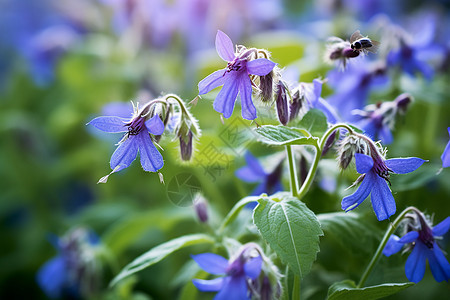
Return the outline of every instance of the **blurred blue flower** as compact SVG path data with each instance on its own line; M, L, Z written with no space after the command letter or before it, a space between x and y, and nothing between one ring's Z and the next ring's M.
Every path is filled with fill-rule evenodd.
M105 132L116 133L127 132L119 143L117 148L111 157L110 166L113 171L108 175L101 178L98 182L106 182L110 175L126 168L137 158L138 151L140 154L141 165L145 171L156 172L164 166L163 158L153 143L152 137L148 134L161 135L164 131L164 125L158 114L155 115L149 119L149 110L152 103L151 101L140 110L137 106L134 111L134 116L130 119L117 116L104 116L98 117L87 123Z
M257 159L249 152L245 153L245 158L247 165L239 169L235 173L236 177L240 179L245 182L254 183L256 182L260 184L252 191L251 195L259 196L263 193L270 195L283 190L281 182L282 162L280 162L277 166L271 173L267 173L263 168Z
M272 71L276 64L268 59L262 58L247 61L254 53L256 49L248 49L242 48L239 53L235 54L233 44L231 40L226 34L219 30L216 36L216 48L217 52L222 59L228 63L227 68L216 71L199 82L198 86L199 90L199 95L205 94L217 87L223 85L214 102L214 109L226 118L230 117L234 109L235 102L239 92L242 106L242 117L248 120L252 120L256 118L256 109L252 101L252 83L249 77L250 74L261 76L266 75Z
M216 275L226 275L221 277L210 280L193 279L193 283L200 291L207 292L218 292L214 299L215 300L225 300L229 299L242 300L248 300L251 298L248 290L247 281L249 279L255 279L260 275L262 264L262 260L261 256L251 258L245 257L242 252L236 259L230 261L219 255L211 253L203 253L205 254L193 255L191 256L199 266L208 273Z
M389 80L385 73L385 68L379 65L370 65L362 62L359 64L350 64L347 69L343 72L336 70L331 71L328 75L329 83L335 89L335 93L328 98L328 102L335 107L342 118L350 122L355 121L355 116L351 113L355 109L360 109L364 107L367 101L369 93L371 90L385 86L389 81Z
M397 158L385 160L378 154L376 149L371 149L371 153L372 157L364 154L358 153L355 154L355 160L357 172L363 175L358 178L357 182L362 182L356 191L351 195L344 197L341 204L343 209L347 212L356 208L371 194L371 200L373 209L379 221L385 220L395 213L396 209L395 201L391 191L386 181L389 181L389 173L403 174L412 172L422 165L426 161L416 157L406 158Z
M450 167L450 140L447 144L441 157L443 168ZM450 127L448 127L448 132L450 136Z
M62 238L53 237L52 243L58 251L58 255L48 261L39 269L36 279L40 287L49 298L69 298L81 299L93 294L98 287L100 274L99 264L95 261L94 249L99 243L99 238L94 232L79 228L70 232Z
M322 111L325 115L327 117L327 121L332 124L336 123L339 119L339 117L335 109L324 99L321 96L323 81L319 79L314 79L312 84L300 83L303 87L304 94L306 105L308 109L318 109Z
M448 231L450 227L450 217L448 217L442 222L431 228L427 223L422 216L418 216L420 223L419 229L407 232L404 236L400 238L395 235L391 235L383 251L384 256L390 256L400 251L404 245L410 245L409 247L412 251L405 264L405 274L409 281L417 283L421 281L425 272L426 261L427 259L433 276L437 282L446 281L450 280L450 265L436 241Z

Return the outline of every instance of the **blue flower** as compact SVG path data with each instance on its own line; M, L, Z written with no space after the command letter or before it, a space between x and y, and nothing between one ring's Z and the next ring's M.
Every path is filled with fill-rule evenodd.
M235 259L230 261L219 255L211 253L203 253L205 254L193 255L192 257L201 268L207 272L216 275L226 275L221 277L210 280L193 279L193 283L200 291L207 292L218 292L214 298L214 300L225 300L229 299L238 300L250 300L250 293L248 289L247 280L250 279L255 279L260 275L262 264L262 260L261 256L250 258L246 258L242 253Z
M442 222L431 228L428 225L423 216L418 216L420 223L419 230L410 231L400 238L395 235L391 235L383 251L384 255L389 256L398 252L402 249L404 245L409 244L412 251L405 264L405 274L409 281L417 283L422 280L425 271L426 259L428 261L431 271L436 281L440 282L444 280L448 281L450 278L450 265L442 251L439 247L436 241L450 229L450 217L448 217Z
M341 204L343 210L347 212L354 209L358 206L371 194L371 200L373 209L379 221L385 220L395 213L396 209L395 201L393 197L390 189L386 181L389 181L389 173L405 174L413 171L422 165L425 160L416 157L406 158L397 158L385 160L378 154L376 149L371 149L372 157L364 154L358 153L355 154L355 162L358 173L363 174L357 181L363 181L356 191L351 195L344 197Z
M234 52L233 44L230 38L226 34L219 30L216 36L216 48L217 52L222 59L228 63L227 67L211 74L198 83L199 95L205 94L217 87L223 85L214 102L213 106L216 111L223 114L224 118L229 118L232 114L237 97L239 92L242 106L242 118L252 120L256 118L256 109L252 101L252 82L249 76L251 74L261 76L266 75L272 71L276 64L268 59L262 58L249 60L255 53L256 49L247 49L243 46L238 54Z
M334 108L324 99L321 96L323 81L319 79L314 79L312 84L300 83L303 87L304 93L305 98L308 109L313 109L313 108L321 110L327 118L328 122L333 124L340 120Z
M443 153L441 157L442 161L442 164L443 168L449 167L450 165L450 141L449 141L445 148ZM450 127L448 127L448 130L450 136Z
M110 162L110 166L113 171L108 175L100 179L99 182L106 182L110 175L126 168L136 159L138 152L140 153L140 159L143 170L151 172L156 172L164 166L163 158L156 148L149 133L156 135L161 135L164 131L164 125L160 118L157 114L149 119L149 109L152 103L152 101L140 110L136 106L134 115L131 119L115 116L102 116L96 118L87 124L105 132L114 133L126 132L112 156Z
M93 248L99 244L99 239L97 235L91 231L83 229L75 229L65 236L61 238L54 237L52 241L55 247L58 251L58 255L47 262L39 269L36 279L41 288L50 299L68 297L76 299L80 299L86 297L94 291L92 289L97 287L100 274L97 263L93 259Z
M283 190L281 182L281 178L282 164L280 163L271 173L267 173L263 168L257 159L249 152L245 153L245 158L247 165L237 170L235 174L238 178L246 182L253 183L261 183L252 191L251 195L257 196L263 193L266 193L270 195Z

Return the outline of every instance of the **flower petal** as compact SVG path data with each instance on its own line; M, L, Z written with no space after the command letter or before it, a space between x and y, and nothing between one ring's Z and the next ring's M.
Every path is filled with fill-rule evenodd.
M404 174L409 173L415 170L421 166L425 161L425 160L415 157L411 157L409 158L399 158L389 159L385 161L386 166L388 167L394 172L398 174Z
M421 281L423 277L425 272L426 259L426 255L427 247L421 242L416 243L412 252L408 258L405 265L405 273L408 280L412 282L417 283Z
M393 137L390 129L389 126L385 125L382 125L380 129L379 134L380 138L384 145L385 144L391 144L393 141Z
M247 295L247 286L245 276L236 276L234 277L229 277L225 278L224 284L221 290L214 298L214 300L231 300L229 299L238 300L248 300L249 298Z
M217 31L215 43L216 49L216 50L220 57L225 61L232 61L235 57L233 42L231 40L225 33L219 30Z
M105 116L115 116L123 118L129 120L132 118L133 114L133 107L131 103L129 102L113 102L105 105L102 109L102 115Z
M164 131L164 124L160 118L158 114L156 114L150 119L145 122L145 124L148 130L151 134L157 135L161 135Z
M66 266L64 258L61 256L57 256L44 264L39 270L37 274L37 281L39 285L49 298L61 298L64 286L67 279Z
M193 283L197 288L198 289L203 292L211 292L218 291L223 287L224 277L220 277L210 280L193 279L192 281Z
M247 161L247 166L245 166L239 169L235 172L236 177L240 179L245 182L258 182L264 180L264 179L266 175L259 162L249 151L245 155L246 163Z
M243 118L248 120L252 120L256 119L257 115L256 114L256 109L252 101L252 87L250 79L247 74L244 73L239 76L239 88L242 110L242 116Z
M442 164L443 168L450 167L450 141L449 141L444 150L443 154L441 156ZM448 130L450 136L450 127L448 127Z
M245 155L245 159L248 166L253 170L254 170L255 174L258 174L265 177L266 173L259 162L259 160L251 154L252 153L248 151Z
M439 247L435 241L433 247L432 251L427 251L430 269L436 281L439 282L446 280L447 282L450 278L450 265L448 261L442 251Z
M402 243L411 243L415 241L419 236L419 232L415 231L411 231L407 233L401 238L400 238L399 242Z
M252 279L256 279L259 275L261 271L262 264L262 260L261 256L258 256L251 259L251 260L244 264L244 270L246 275Z
M371 198L372 206L376 215L378 220L380 221L384 220L388 218L395 213L396 209L396 205L392 193L385 180L377 175L374 175L375 177L371 194Z
M91 125L98 129L103 131L105 132L114 133L127 132L128 130L126 126L125 125L129 120L122 118L114 116L100 116L90 121L87 125Z
M248 73L255 75L262 76L266 75L271 72L276 65L276 63L264 58L259 58L261 59L257 59L247 62L247 69Z
M226 74L226 69L222 69L217 71L216 71L206 77L198 83L199 95L202 95L207 93L215 88L219 87L219 86L223 85L226 79L225 72Z
M202 253L204 254L195 255L191 255L191 256L194 260L202 269L211 274L217 275L221 275L226 273L226 269L228 266L228 260L221 256L213 253Z
M449 230L450 226L450 217L445 218L443 221L436 225L432 228L432 232L434 236L443 236Z
M341 205L342 209L347 212L354 209L362 203L367 197L370 193L372 189L373 182L376 175L371 172L367 173L358 189L352 194L343 198Z
M361 174L367 173L372 169L373 165L373 161L372 157L369 156L364 154L358 153L356 153L355 156L355 161L357 172Z
M218 94L213 104L214 109L218 112L223 114L224 118L229 118L232 114L237 96L238 92L238 85L237 76L230 72L222 88Z
M388 256L388 257L400 251L404 245L404 244L399 242L399 237L393 234L393 235L390 236L388 241L382 253L386 256Z
M110 165L111 169L117 172L128 167L137 157L138 148L136 138L136 136L130 136L123 141L119 145L113 154L110 161Z
M162 168L164 164L163 157L156 148L153 143L148 133L149 132L141 131L136 137L139 151L141 164L144 170L151 172L155 172Z

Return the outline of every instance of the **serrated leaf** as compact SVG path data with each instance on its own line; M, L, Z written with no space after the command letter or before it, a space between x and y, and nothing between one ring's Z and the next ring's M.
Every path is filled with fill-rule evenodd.
M335 283L329 288L327 300L373 300L383 298L392 295L415 284L410 282L404 283L389 283L373 286L361 288L357 288L354 282L350 280L346 280L339 282Z
M307 131L280 125L266 125L255 129L255 131L258 135L260 137L260 141L267 144L272 145L284 146L285 145L313 145L317 143L317 139L311 136Z
M298 123L298 127L302 128L310 132L312 135L317 136L322 136L328 128L327 118L326 117L322 111L318 109L312 109L308 111Z
M154 264L160 261L172 253L185 247L197 244L208 243L214 243L214 240L211 236L203 234L194 234L180 237L159 245L153 248L147 252L138 257L124 268L121 271L112 281L110 284L112 286L124 278L129 276Z
M370 252L374 249L372 246L378 243L381 236L380 230L367 221L359 214L352 212L344 213L346 212L338 212L334 213L318 214L317 217L325 234L326 237L331 236L335 238L340 244L346 247L352 247L361 252Z
M258 228L262 236L269 244L271 248L275 251L282 261L286 263L293 272L298 276L303 277L309 272L319 250L319 236L323 235L319 222L313 212L302 202L288 193L284 192L275 194L269 198L264 197L258 200L259 205L255 208L253 216L254 222Z

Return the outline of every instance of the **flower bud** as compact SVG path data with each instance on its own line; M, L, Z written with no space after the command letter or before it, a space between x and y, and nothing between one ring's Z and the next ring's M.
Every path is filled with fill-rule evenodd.
M191 159L193 150L193 135L191 130L189 128L187 135L188 136L181 136L179 137L180 145L180 152L182 160L187 161L189 161Z
M273 88L274 74L273 69L272 71L268 73L269 74L263 76L259 76L260 80L260 82L259 87L261 91L261 101L267 103L267 102L271 102L273 98Z
M289 115L288 100L286 88L287 90L287 88L285 84L282 80L280 80L277 85L276 99L276 103L277 111L278 118L281 124L285 125L288 123L289 119Z
M400 113L404 114L406 111L409 105L413 100L413 97L410 95L406 93L404 93L400 95L394 100L394 102L396 105L399 113Z
M327 139L325 143L324 147L322 151L322 156L326 155L326 153L330 150L334 143L336 136L336 129Z
M193 200L194 206L195 211L200 222L205 223L208 221L208 209L206 200L201 194L197 194Z
M353 134L349 134L342 140L339 146L338 153L338 162L341 169L345 170L349 165L354 157L355 153L360 153L370 155L370 147L365 139L361 138L359 135Z
M291 121L297 117L302 108L303 104L304 94L299 87L293 91L292 97L292 101L290 102L289 109L290 114L289 117L289 121Z

